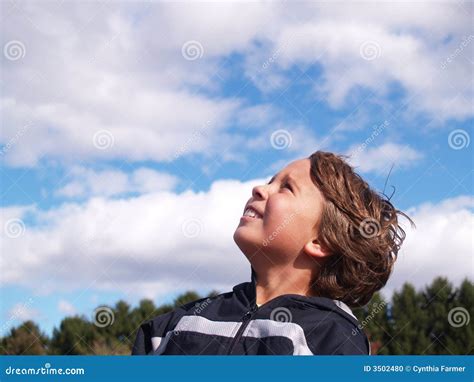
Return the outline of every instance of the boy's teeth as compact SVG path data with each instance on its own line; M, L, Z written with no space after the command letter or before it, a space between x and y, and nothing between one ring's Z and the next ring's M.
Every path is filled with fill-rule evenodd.
M251 208L247 208L244 213L244 216L248 216L254 218L258 218L258 214L252 209Z

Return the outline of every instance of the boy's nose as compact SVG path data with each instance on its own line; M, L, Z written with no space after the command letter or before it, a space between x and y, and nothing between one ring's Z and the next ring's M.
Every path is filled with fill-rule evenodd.
M257 185L259 186L255 186L252 190L252 197L255 199L266 199L268 194L265 185Z

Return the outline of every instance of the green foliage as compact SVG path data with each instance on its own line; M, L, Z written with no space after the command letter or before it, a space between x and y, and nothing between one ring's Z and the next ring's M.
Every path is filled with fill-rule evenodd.
M411 284L405 283L400 292L395 292L392 297L391 314L391 324L387 329L388 339L385 350L389 354L424 354L430 343L426 330L429 323L426 309L424 309L424 300L422 294L417 292Z
M174 308L178 308L188 303L202 298L196 292L192 291L189 291L177 297L174 302Z
M353 312L359 321L359 328L364 331L367 335L371 344L372 349L372 353L383 354L388 354L387 349L382 345L388 342L389 337L387 332L388 326L387 302L383 298L379 292L376 292L367 305L363 308L359 308L353 309Z
M402 355L407 354L428 355L473 354L474 338L473 323L470 319L474 317L474 286L468 279L464 280L456 291L447 279L439 277L433 280L431 284L422 290L418 291L409 283L405 283L400 291L394 293L391 301L383 311L372 315L374 318L364 328L372 343L372 354L378 354ZM371 317L370 305L380 300L380 296L376 293L370 303L363 309L354 310L361 323Z
M466 279L461 284L456 293L455 300L455 305L457 305L457 310L451 312L451 320L454 322L456 326L466 322L466 317L474 321L474 288L473 283ZM449 340L448 347L455 349L457 354L474 355L474 326L473 322L470 322L458 328L453 327L448 336ZM469 315L463 314L462 308L466 309ZM456 344L458 348L456 350L453 344Z
M390 302L385 301L380 293L376 293L365 307L352 310L359 321L359 330L363 330L370 339L373 354L473 354L474 340L474 295L474 284L466 278L456 290L447 279L438 277L424 289L418 291L409 283L404 284L400 290L394 293ZM64 318L59 327L54 329L51 339L41 333L37 325L31 321L27 321L12 329L5 337L0 339L1 354L78 354L130 354L137 330L143 322L202 298L195 291L189 291L178 296L172 304L164 304L157 307L152 300L144 299L133 310L126 301L118 301L114 307L98 307L95 312L96 316L89 319L78 316ZM220 292L212 291L209 296L216 296Z
M1 341L1 349L0 354L9 355L43 355L47 354L49 345L49 340L44 334L40 332L39 328L33 321L26 321L16 328L12 328L8 336L4 337Z
M66 355L80 355L93 354L92 345L95 340L99 339L99 334L93 324L82 317L76 316L72 317L68 317L62 320L59 329L54 328L51 343L51 354Z

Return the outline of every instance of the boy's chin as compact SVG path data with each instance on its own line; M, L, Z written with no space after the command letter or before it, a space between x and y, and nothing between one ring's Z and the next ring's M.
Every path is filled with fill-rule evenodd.
M242 252L248 257L252 255L259 249L262 247L262 243L254 238L250 237L249 232L246 232L239 227L235 231L233 237L234 241Z

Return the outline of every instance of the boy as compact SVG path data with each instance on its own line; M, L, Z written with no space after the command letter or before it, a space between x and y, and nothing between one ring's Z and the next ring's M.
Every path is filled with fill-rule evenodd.
M366 305L374 293L386 284L405 234L398 224L397 214L407 217L404 213L395 209L390 202L370 189L367 183L339 155L318 151L307 158L295 161L276 174L268 184L254 187L234 235L234 240L251 264L251 282L239 284L230 292L187 304L178 309L145 322L138 331L132 354L167 354L196 355L203 354L275 355L370 354L370 344L350 308Z

